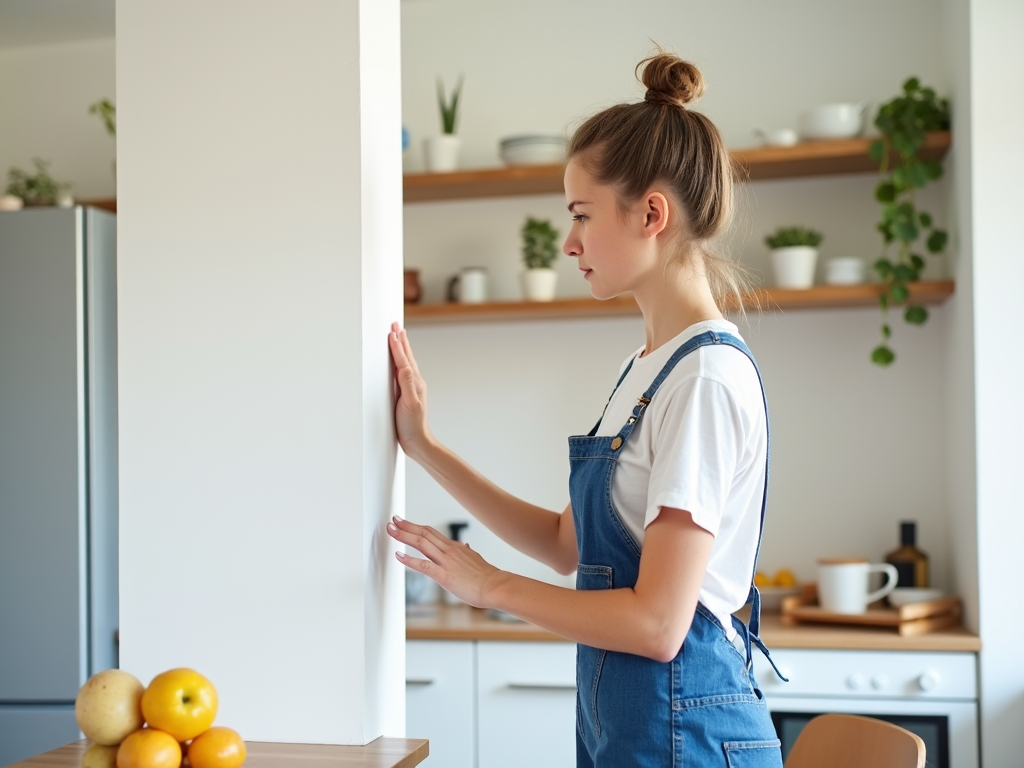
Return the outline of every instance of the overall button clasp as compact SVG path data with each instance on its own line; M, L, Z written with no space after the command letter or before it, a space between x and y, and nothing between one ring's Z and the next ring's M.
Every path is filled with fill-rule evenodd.
M623 440L621 436L616 436L611 442L610 446L612 450L618 450L621 446L623 444Z

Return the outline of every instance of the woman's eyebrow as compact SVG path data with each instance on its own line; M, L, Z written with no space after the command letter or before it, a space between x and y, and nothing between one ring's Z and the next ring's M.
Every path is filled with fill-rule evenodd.
M567 207L570 212L574 212L574 207L577 205L581 205L588 204L587 201L576 200L569 203Z

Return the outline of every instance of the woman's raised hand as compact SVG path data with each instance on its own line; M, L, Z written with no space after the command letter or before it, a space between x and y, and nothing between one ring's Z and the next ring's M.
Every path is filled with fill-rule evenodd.
M396 556L404 565L429 577L460 599L473 607L487 608L486 597L488 588L502 577L504 572L489 564L465 543L454 541L428 526L420 526L396 516L387 525L387 532L393 538L418 550L426 559L415 558L402 552L396 552Z
M397 322L392 324L389 340L390 351L395 365L395 376L401 393L396 405L395 418L398 441L406 454L415 459L416 453L428 444L431 439L427 418L426 391L426 384L417 367L405 330Z

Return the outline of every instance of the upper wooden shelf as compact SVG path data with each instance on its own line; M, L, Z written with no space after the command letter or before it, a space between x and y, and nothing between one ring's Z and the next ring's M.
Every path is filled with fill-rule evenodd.
M563 165L516 166L464 170L447 173L418 173L404 175L404 199L406 203L559 193L563 192ZM750 181L825 175L877 172L877 166L867 154L872 138L806 142L790 147L763 147L732 151L740 178ZM922 158L933 160L942 159L951 145L951 134L947 131L928 134ZM92 205L116 212L116 198L81 200L81 204Z
M493 302L481 304L405 304L405 319L408 326L496 321L540 320L639 315L639 309L631 296L627 295L604 301L598 301L591 298L566 298L548 302ZM881 287L877 284L823 285L804 290L773 288L756 289L744 296L744 306L749 310L760 309L764 311L861 307L877 307ZM910 284L911 296L915 303L933 305L942 303L954 293L953 280L938 280Z
M518 166L465 170L448 173L428 173L408 174L404 176L404 203L430 201L468 199L491 197L559 193L563 191L563 165ZM763 147L731 151L740 178L751 181L824 175L877 172L878 166L867 154L872 138L858 138L807 142L790 147ZM951 133L947 131L928 134L922 156L926 159L941 159L951 146Z

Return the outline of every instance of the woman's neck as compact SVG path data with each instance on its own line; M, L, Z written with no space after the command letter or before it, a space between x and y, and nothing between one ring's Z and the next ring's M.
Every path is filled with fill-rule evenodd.
M674 260L665 271L663 280L653 280L633 294L644 317L646 344L642 355L646 356L666 343L691 325L703 321L724 318L714 299L708 281L700 264L694 265L692 257L683 263Z

